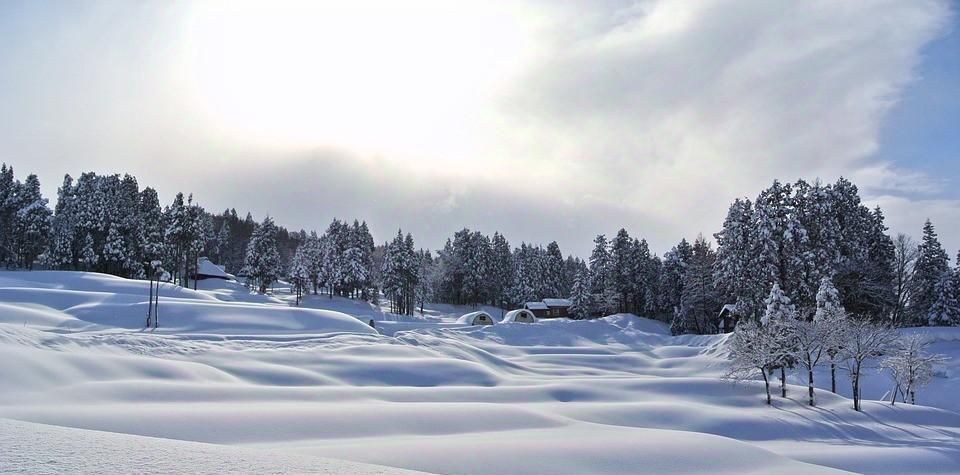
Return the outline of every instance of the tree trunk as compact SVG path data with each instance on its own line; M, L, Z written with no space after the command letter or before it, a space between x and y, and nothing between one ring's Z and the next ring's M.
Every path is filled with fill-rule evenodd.
M831 392L835 394L836 394L836 368L835 364L832 360L830 365L831 371Z
M767 405L771 405L772 404L770 388L769 380L765 371L762 370L761 373L762 373L765 385L766 395L766 401Z
M809 406L815 406L814 380L814 375L812 365L808 369L808 386Z
M785 367L781 365L780 370L780 375L781 393L781 397L786 398L787 396L787 392L785 380Z
M146 327L149 327L151 323L153 304L154 297L153 286L153 280L152 275L149 279L149 291L148 310L146 320Z
M859 369L852 374L853 403L855 411L860 411L859 388Z
M156 329L159 324L159 306L160 282L158 278L157 283L157 289L155 294L155 298L154 317L154 328Z

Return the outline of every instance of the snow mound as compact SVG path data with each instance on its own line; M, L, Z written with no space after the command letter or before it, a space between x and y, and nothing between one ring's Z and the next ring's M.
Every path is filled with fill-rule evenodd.
M0 318L0 322L42 329L85 330L112 328L142 330L146 322L149 293L149 282L83 272L46 271L42 272L0 272L0 308L7 310ZM235 335L266 333L292 334L341 332L376 333L369 326L346 314L333 311L290 307L283 304L265 304L223 301L202 292L165 284L160 289L159 319L161 332L231 334ZM216 279L221 286L230 282Z
M422 473L402 469L295 454L270 452L260 450L69 428L0 419L0 468L9 473L55 474L60 473L87 474L122 473L156 474L179 473L204 474L239 473L313 473L318 474L397 475Z

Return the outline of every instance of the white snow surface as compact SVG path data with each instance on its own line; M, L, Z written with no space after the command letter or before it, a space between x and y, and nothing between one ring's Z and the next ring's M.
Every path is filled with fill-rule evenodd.
M56 474L64 473L79 474L163 474L174 473L207 474L242 473L273 474L292 473L378 475L414 475L420 472L303 455L279 453L228 446L154 438L45 425L4 419L0 419L0 467L3 473Z
M301 309L286 307L287 297L276 291L275 303L239 301L249 294L236 288L188 290L166 286L161 292L161 329L142 332L147 283L85 273L49 272L2 272L0 278L0 419L0 439L0 471L125 473L133 462L144 464L133 472L246 472L393 473L379 467L338 465L338 459L437 473L501 474L740 473L956 473L960 462L960 420L955 357L918 399L935 407L865 401L863 414L852 411L845 377L840 380L841 395L819 390L817 408L805 406L805 387L790 385L788 399L775 397L773 408L763 404L762 383L734 385L719 378L726 369L726 335L671 337L665 324L623 313L594 321L550 320L536 323L478 326L456 325L445 309L395 322L367 303L310 295ZM960 329L921 329L936 339L935 351L960 357ZM878 400L890 386L884 376L869 374L864 397ZM817 386L830 383L821 371ZM366 324L374 318L380 334ZM805 382L791 374L791 383Z

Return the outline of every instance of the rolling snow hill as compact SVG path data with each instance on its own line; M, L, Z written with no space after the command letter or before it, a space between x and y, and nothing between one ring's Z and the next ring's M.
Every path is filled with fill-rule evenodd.
M86 432L0 420L1 432L25 435L0 438L0 463L29 443L33 451L16 460L34 471L79 447L103 447L99 461L123 463L144 455L130 449L157 441L160 457L144 466L175 469L180 461L161 454L181 443L186 453L214 453L213 458L245 457L289 473L325 457L437 473L831 473L840 470L870 473L955 473L960 463L960 415L947 395L956 393L955 366L949 366L934 385L943 394L943 408L866 401L864 414L853 411L847 398L820 390L818 408L805 406L805 387L790 386L790 399L775 398L773 407L764 406L760 383L735 385L719 378L726 368L726 336L671 336L663 324L625 314L592 321L554 321L470 327L451 324L441 309L434 318L379 334L364 323L376 310L352 318L341 312L350 303L334 300L337 309L296 309L277 303L224 301L223 295L244 291L166 289L161 300L161 328L156 332L141 332L146 284L83 273L7 272L0 274L0 418L112 433ZM960 355L960 333L938 329L937 349ZM866 398L880 398L887 383L881 375L868 375ZM317 296L307 302L317 308L332 300ZM932 390L920 394L921 401L935 401Z

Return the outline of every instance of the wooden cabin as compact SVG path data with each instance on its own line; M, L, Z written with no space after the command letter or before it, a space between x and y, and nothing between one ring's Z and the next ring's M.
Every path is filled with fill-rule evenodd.
M573 305L572 301L568 299L556 298L546 298L542 301L549 308L545 318L565 318L570 316L570 310Z
M522 308L532 313L535 317L540 318L547 318L549 311L549 307L543 302L526 302Z
M734 330L739 319L739 317L736 312L736 304L725 304L722 308L718 316L717 328L719 333L729 333Z

